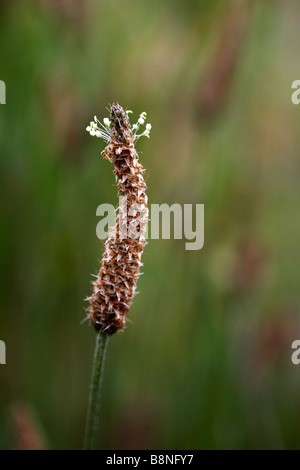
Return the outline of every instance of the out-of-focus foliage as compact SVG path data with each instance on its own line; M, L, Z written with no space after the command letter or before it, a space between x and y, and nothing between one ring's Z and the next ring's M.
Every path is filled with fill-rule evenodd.
M118 202L111 165L99 156L104 143L90 137L84 129L95 114L100 118L107 116L106 106L116 101L134 111L136 117L145 109L152 124L151 140L143 139L136 145L147 170L149 203L205 203L205 245L201 251L185 251L185 240L150 240L144 255L144 268L126 332L111 338L105 371L99 447L109 449L299 448L300 376L298 368L291 363L291 341L300 338L299 305L299 183L300 109L291 104L291 82L299 78L299 4L294 1L150 1L46 0L0 2L0 77L7 85L7 105L0 105L1 227L1 300L0 339L7 343L7 365L0 365L0 445L2 449L20 446L20 417L15 415L20 406L33 410L49 449L77 449L82 447L95 332L83 321L86 296L90 293L91 273L97 272L103 247L96 236L96 209L99 204Z

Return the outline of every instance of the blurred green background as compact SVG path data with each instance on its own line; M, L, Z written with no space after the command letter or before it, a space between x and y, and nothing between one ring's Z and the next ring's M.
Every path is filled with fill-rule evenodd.
M83 320L92 273L97 273L103 247L96 236L96 207L102 203L118 203L112 166L99 155L105 143L89 136L85 128L96 113L100 120L107 116L106 106L116 101L134 111L134 118L145 110L152 125L151 140L143 139L136 145L147 173L149 203L205 203L205 244L201 251L185 251L185 240L150 240L145 250L143 270L126 332L111 337L106 364L98 448L109 449L300 449L300 368L291 363L291 342L300 338L299 303L299 187L300 109L291 102L291 83L299 77L299 34L300 4L295 0L186 0L142 0L45 0L41 1L1 0L0 5L0 78L7 86L6 105L0 105L1 213L1 300L0 339L6 342L8 364L0 366L0 448L82 449L95 333Z

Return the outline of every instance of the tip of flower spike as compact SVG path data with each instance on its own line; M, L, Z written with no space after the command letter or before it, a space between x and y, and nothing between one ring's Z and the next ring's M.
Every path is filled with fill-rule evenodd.
M118 142L122 142L129 145L132 141L132 131L129 120L128 115L124 110L118 103L114 103L111 107L110 112L110 117L112 129L112 134L113 138L117 140Z
M138 130L145 124L147 115L145 111L141 113L136 123L131 126L128 115L133 112L130 110L123 111L125 110L118 104L112 104L110 112L110 118L104 118L102 123L98 120L97 116L94 116L94 121L91 121L89 126L86 127L86 131L92 136L95 136L102 139L107 142L111 141L112 136L113 137L120 141L127 143L131 140L135 141L144 136L150 138L151 123L146 123L144 131L138 134Z

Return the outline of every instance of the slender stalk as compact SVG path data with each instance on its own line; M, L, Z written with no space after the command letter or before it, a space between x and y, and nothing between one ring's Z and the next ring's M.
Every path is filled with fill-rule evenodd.
M104 333L99 332L96 336L96 341L93 362L92 373L92 377L90 389L88 410L85 435L85 441L84 450L95 450L95 442L98 429L100 412L101 390L105 360L107 346L109 335Z

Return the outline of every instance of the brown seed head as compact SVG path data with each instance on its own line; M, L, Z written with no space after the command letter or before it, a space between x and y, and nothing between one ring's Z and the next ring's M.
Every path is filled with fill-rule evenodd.
M97 279L92 283L93 287L92 295L88 299L90 304L88 308L88 315L96 330L111 334L124 329L127 317L136 289L136 285L140 274L141 258L146 242L144 235L147 227L148 215L147 197L145 192L146 186L143 176L144 169L139 162L137 153L134 144L136 137L130 124L127 114L119 104L112 104L110 112L111 124L110 137L108 144L102 153L103 157L111 161L114 167L113 172L118 180L118 189L119 195L125 197L117 210L116 224L106 241L100 269Z

